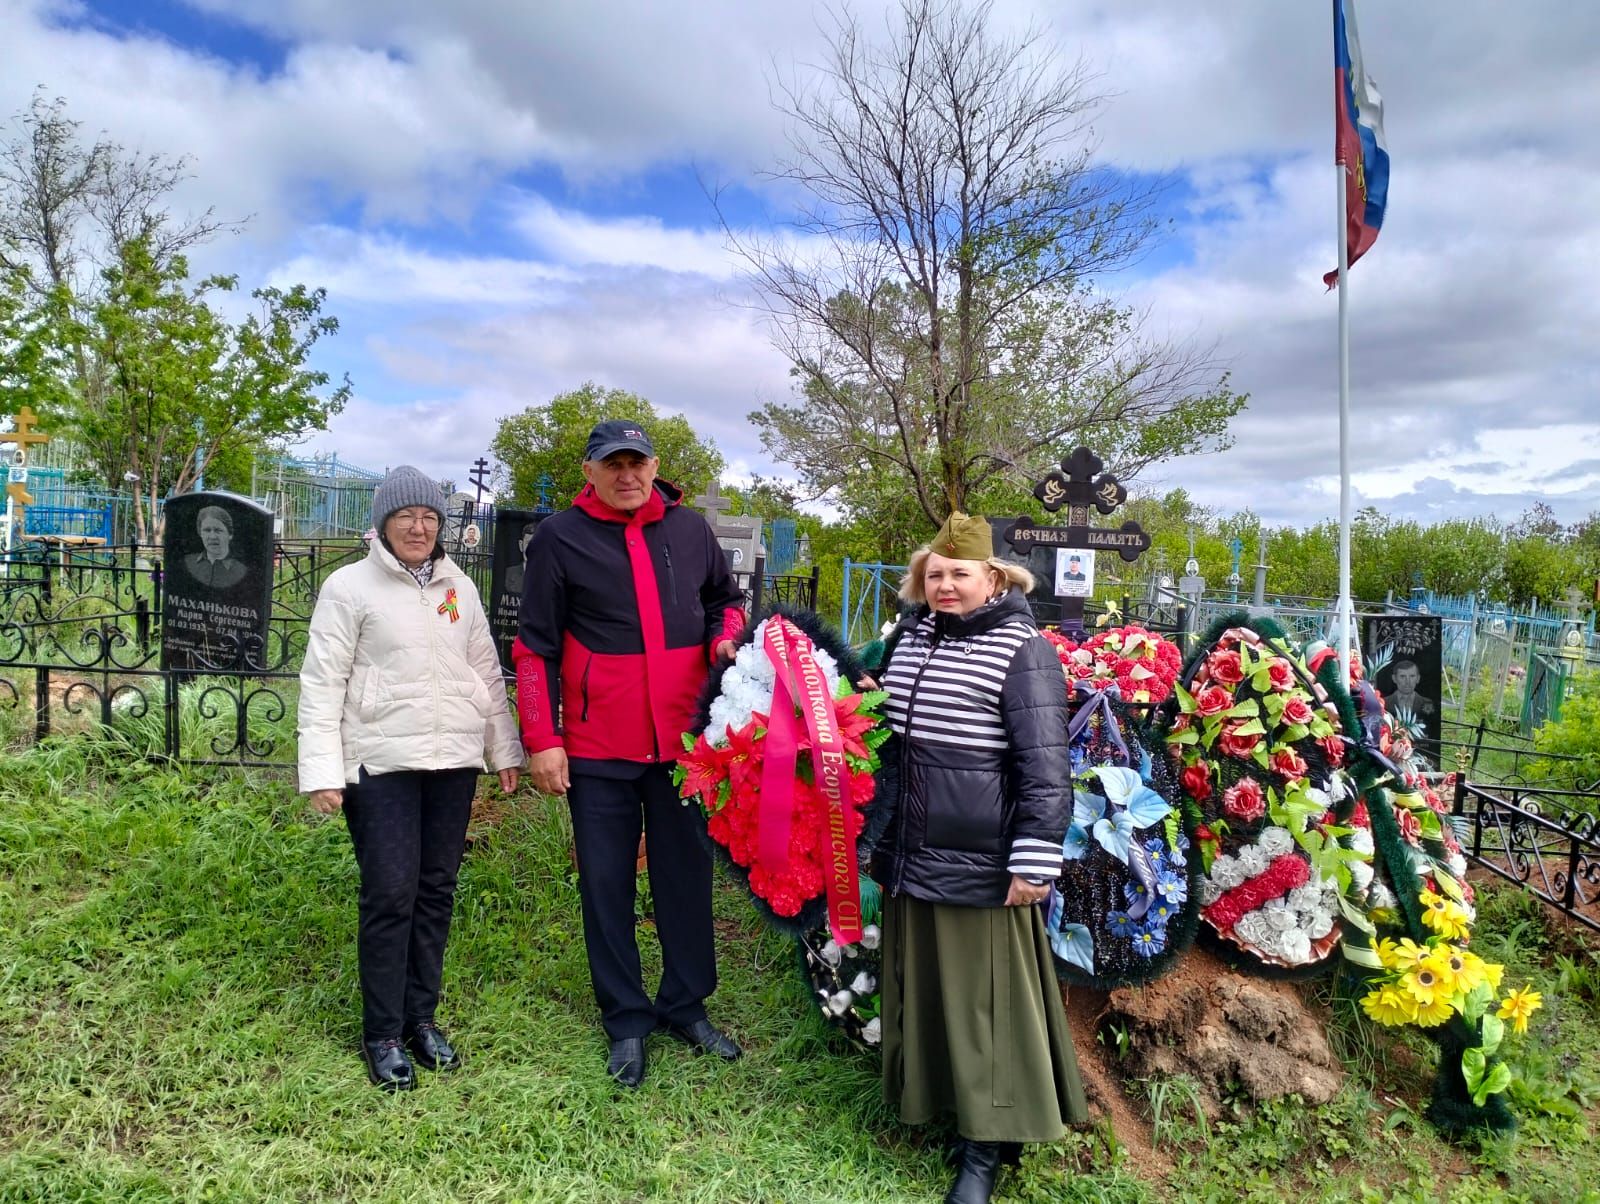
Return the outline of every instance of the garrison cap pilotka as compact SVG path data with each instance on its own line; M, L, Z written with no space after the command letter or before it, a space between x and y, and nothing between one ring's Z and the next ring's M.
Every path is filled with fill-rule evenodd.
M992 531L989 522L981 516L973 516L954 510L936 534L930 545L932 551L947 558L977 561L986 561L994 555Z

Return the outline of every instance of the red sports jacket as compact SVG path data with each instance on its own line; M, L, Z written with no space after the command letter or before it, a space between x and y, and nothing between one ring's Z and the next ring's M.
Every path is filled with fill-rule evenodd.
M723 551L704 517L682 505L678 488L658 480L648 502L632 515L607 506L587 484L568 509L543 521L529 546L518 637L513 647L523 745L532 753L563 745L578 771L584 762L672 762L678 757L716 642L738 638L745 624L742 600Z

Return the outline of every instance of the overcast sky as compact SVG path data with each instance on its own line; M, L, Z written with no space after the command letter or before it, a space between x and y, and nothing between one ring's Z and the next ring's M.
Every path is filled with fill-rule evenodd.
M20 111L41 83L94 135L193 160L182 203L251 221L198 256L197 269L238 271L245 281L324 285L343 330L319 352L320 366L353 377L355 398L316 446L373 469L407 461L461 481L501 417L590 380L636 391L716 439L735 477L773 471L744 415L790 389L784 365L748 307L698 178L726 184L735 220L757 230L783 219L785 201L758 180L777 155L785 127L769 103L768 79L817 60L827 11L797 0L453 0L0 0L0 114ZM1359 10L1363 54L1384 98L1393 180L1383 236L1352 273L1353 455L1358 503L1417 518L1519 513L1539 497L1570 522L1600 507L1600 6L1552 0L1515 7L1478 0L1367 1ZM1165 182L1170 240L1138 269L1102 284L1146 312L1153 331L1217 345L1250 401L1230 453L1164 464L1145 485L1186 487L1201 503L1293 524L1333 517L1337 510L1336 301L1319 283L1335 256L1330 5L1319 0L996 0L996 25L1038 24L1069 60L1083 58L1112 96L1094 124L1106 164ZM880 29L883 0L860 0L855 10Z

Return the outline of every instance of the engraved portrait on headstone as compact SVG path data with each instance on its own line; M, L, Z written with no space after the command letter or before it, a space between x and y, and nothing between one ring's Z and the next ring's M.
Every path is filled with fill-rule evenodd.
M517 635L521 597L523 592L527 549L539 524L547 515L543 512L514 509L497 509L492 564L493 597L490 608L491 622L504 667L512 668L511 647Z
M1386 707L1398 726L1404 727L1415 740L1425 741L1422 751L1431 758L1436 756L1442 732L1441 707L1443 680L1442 620L1438 616L1416 615L1384 615L1368 617L1365 628L1364 655L1374 688L1383 695Z
M249 499L221 491L185 494L169 499L164 506L162 668L198 671L210 669L233 670L263 667L273 576L273 512Z

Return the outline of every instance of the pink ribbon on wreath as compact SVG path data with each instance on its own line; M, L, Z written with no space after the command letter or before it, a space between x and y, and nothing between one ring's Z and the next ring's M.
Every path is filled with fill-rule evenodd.
M768 872L780 872L789 864L794 805L794 788L799 739L798 707L810 739L814 786L824 798L828 815L826 885L830 929L836 941L846 944L861 940L861 915L856 848L847 828L851 796L850 775L833 701L810 639L790 621L775 617L765 625L764 651L776 670L773 701L764 742L761 791L758 814L757 855Z

